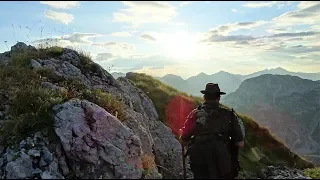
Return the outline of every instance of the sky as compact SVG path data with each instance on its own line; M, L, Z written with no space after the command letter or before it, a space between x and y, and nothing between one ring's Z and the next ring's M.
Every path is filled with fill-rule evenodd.
M200 1L84 1L0 1L0 52L7 51L18 41L38 47L42 46L61 46L83 51L91 54L92 60L112 72L140 72L156 76L163 76L167 74L174 74L187 78L203 72L207 74L211 74L222 71L238 74L249 74L263 69L281 67L293 72L320 72L320 12L320 2L309 1Z

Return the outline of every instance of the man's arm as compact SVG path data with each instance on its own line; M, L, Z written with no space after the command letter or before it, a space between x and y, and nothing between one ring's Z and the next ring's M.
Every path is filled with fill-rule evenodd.
M185 122L183 127L179 130L179 137L180 143L185 144L187 144L187 142L189 139L193 134L194 128L196 124L196 115L195 117L196 112L194 109L188 116Z
M244 133L244 129L241 128L240 123L242 123L241 118L240 120L237 116L233 111L233 117L231 123L233 131L233 133L231 134L233 134L232 138L233 138L236 146L240 148L243 148L244 146L244 138L245 134ZM243 124L242 125L243 127Z

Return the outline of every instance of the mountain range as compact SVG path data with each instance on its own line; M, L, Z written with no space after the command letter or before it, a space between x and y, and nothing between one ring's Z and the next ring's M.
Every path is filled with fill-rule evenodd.
M238 112L246 114L254 118L260 124L266 127L279 138L291 149L295 152L306 157L316 163L320 164L320 81L314 81L306 79L303 79L297 76L285 75L277 75L266 74L256 77L250 78L243 81L237 90L225 96L221 101L224 104L235 109Z
M320 80L320 73L313 73L295 72L291 72L284 69L280 67L277 68L267 69L250 74L246 75L233 74L225 71L220 71L214 74L209 75L204 73L200 73L197 75L184 80L184 79L177 75L172 74L168 74L162 77L157 78L164 83L173 87L179 90L193 95L199 96L203 95L199 91L205 87L206 83L211 82L218 83L221 90L228 94L237 90L242 82L247 79L259 76L264 74L268 74L287 75L297 76L304 79L316 80ZM224 96L221 97L224 98Z

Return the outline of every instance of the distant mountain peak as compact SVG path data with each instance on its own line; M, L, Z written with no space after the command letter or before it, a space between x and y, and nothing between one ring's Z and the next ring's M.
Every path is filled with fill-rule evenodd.
M223 70L222 70L217 73L229 73Z
M162 77L180 77L180 76L173 74L166 74L166 75Z
M281 67L279 67L270 69L271 70L283 71L288 72L287 70Z
M203 72L200 73L196 76L206 76L209 75Z
M171 74L167 74L160 79L162 79L166 80L164 79L168 80L170 79L173 80L180 80L178 81L183 80L181 81L185 80L181 77L177 75Z

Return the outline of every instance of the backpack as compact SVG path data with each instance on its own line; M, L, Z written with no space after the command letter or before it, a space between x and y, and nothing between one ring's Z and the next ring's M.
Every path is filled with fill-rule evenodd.
M222 134L222 133L227 136L229 136L232 129L231 125L231 121L236 119L238 123L241 128L241 131L244 138L245 136L245 129L244 125L242 121L236 114L233 109L231 111L227 109L220 105L219 106L219 107L215 109L207 108L203 106L197 106L199 107L190 113L195 115L196 121L196 130L195 130L197 135L207 134L218 133Z
M231 127L231 120L232 116L229 109L224 108L220 105L217 107L213 108L209 106L204 105L197 107L196 116L195 136L203 136L220 137L221 140L227 141L229 138L229 134Z

